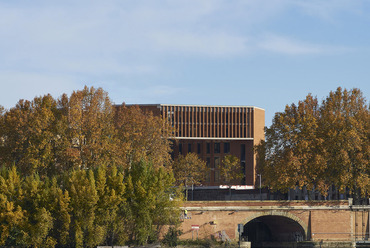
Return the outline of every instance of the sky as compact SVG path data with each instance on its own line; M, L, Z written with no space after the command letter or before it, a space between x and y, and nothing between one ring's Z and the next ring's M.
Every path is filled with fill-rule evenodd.
M70 94L75 90L81 90L85 86L101 87L107 92L114 103L141 104L158 104L236 105L261 107L266 110L266 126L270 126L275 113L284 111L285 106L302 100L310 93L322 100L338 87L349 89L360 88L369 103L370 86L370 0L158 0L150 1L112 0L96 1L92 0L64 1L37 0L29 1L16 0L8 1L0 1L0 104L7 109L15 106L19 99L31 100L35 97L50 93L56 99L64 93Z

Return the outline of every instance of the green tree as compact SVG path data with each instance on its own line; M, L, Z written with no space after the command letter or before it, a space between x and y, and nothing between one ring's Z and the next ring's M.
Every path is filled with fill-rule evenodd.
M25 245L24 241L23 243L24 232L21 228L26 220L25 214L22 208L19 204L22 200L23 194L21 184L22 186L22 181L14 166L10 169L2 168L0 172L0 245Z
M73 240L71 244L76 247L80 247L84 246L91 247L98 245L104 241L104 234L101 226L95 223L96 215L96 209L98 200L98 196L96 188L94 175L92 170L80 170L82 169L73 171L65 176L65 180L66 190L68 190L70 198L71 216L71 227L70 234Z
M154 169L152 165L144 161L132 164L131 169L126 172L126 190L125 194L127 202L126 216L127 218L127 229L130 241L139 244L144 244L158 240L159 232L164 225L174 225L179 219L179 205L181 202L179 199L179 193L177 189L173 187L174 179L172 174L167 172L164 168Z
M119 172L115 166L112 167L108 170L106 166L101 166L97 169L96 176L96 186L98 198L96 213L96 223L104 228L105 244L110 245L123 245L127 239L127 233L124 224L125 222L122 208L126 207L126 202L124 197L125 189L123 178L123 173Z
M370 184L368 167L369 163L369 122L369 108L360 90L354 89L349 91L338 88L335 92L331 92L329 96L319 104L317 98L308 95L305 100L299 102L297 106L293 104L286 107L284 112L275 114L271 127L266 129L266 141L256 146L258 170L262 173L266 185L269 185L271 189L284 191L297 186L301 188L305 187L310 190L316 189L326 196L329 187L333 185L343 192L347 187L353 192L360 188L363 194L369 189Z
M53 226L49 234L56 242L60 246L66 246L70 243L69 237L69 233L71 221L71 217L70 212L71 212L70 203L70 199L68 191L64 190L60 187L56 177L53 177L47 188L48 190L44 205L51 215L53 219Z
M25 240L28 245L38 247L48 244L51 246L56 243L54 239L48 235L50 230L53 226L53 222L51 214L48 210L45 209L45 199L47 199L47 187L37 174L33 174L25 178L23 185L24 196L21 203L25 212L25 215L27 219L23 226L23 230L25 233Z

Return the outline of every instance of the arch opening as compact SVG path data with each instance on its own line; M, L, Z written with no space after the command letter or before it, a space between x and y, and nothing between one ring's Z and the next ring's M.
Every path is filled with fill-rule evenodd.
M268 247L268 244L274 243L297 242L306 240L306 235L305 230L300 223L293 219L285 216L273 215L264 215L255 218L245 223L242 235L241 235L244 240L248 240L252 243L252 247Z

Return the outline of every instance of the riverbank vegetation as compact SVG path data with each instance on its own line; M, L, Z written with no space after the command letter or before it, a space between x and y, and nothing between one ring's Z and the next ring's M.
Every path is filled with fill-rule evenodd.
M32 101L20 100L14 108L7 110L0 107L0 245L34 247L93 247L100 245L144 244L157 241L165 225L176 226L179 220L182 195L176 186L171 166L171 142L169 138L173 130L163 119L144 112L138 107L112 104L107 94L104 90L85 87L82 91L74 91L69 97L65 94L56 100L50 95L35 97Z
M318 99L310 94L303 100L296 104L287 105L284 111L276 113L271 126L265 130L266 140L256 147L258 162L258 170L263 176L264 184L273 190L285 192L290 189L296 188L319 191L322 195L326 196L330 187L334 187L338 191L342 193L349 192L355 197L360 195L367 196L370 191L370 111L368 103L359 89L348 90L339 88L331 93L320 103Z
M75 169L61 173L57 176L49 177L35 173L24 177L19 173L15 167L2 169L0 173L0 245L10 246L39 247L94 247L98 245L114 245L131 243L136 244L143 244L157 241L165 226L170 225L176 226L179 219L179 208L181 204L181 194L177 188L172 187L174 180L174 176L163 168L155 169L149 162L133 162L131 168L123 171L114 166L110 167L102 166L90 169Z

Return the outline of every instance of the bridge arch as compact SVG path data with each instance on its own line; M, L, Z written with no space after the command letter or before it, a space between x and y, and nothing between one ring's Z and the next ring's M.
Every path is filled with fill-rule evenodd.
M294 215L288 212L280 211L268 211L264 212L259 212L252 215L243 220L241 224L243 224L244 228L242 235L250 241L259 242L265 241L269 242L276 241L291 241L295 240L300 241L306 240L308 236L308 230L307 226L301 219Z

